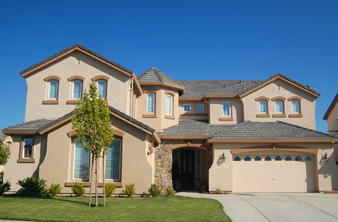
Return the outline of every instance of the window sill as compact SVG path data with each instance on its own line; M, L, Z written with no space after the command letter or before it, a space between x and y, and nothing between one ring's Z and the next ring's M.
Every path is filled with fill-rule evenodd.
M30 159L26 158L28 159L23 158L19 158L17 161L17 163L35 163L35 159L34 158Z
M234 119L230 117L225 117L223 118L219 118L219 121L233 121Z
M165 115L165 118L168 119L175 120L175 117L170 115Z
M199 112L197 113L188 113L180 114L180 116L208 116L208 113L205 113Z
M286 114L273 114L272 117L275 118L285 118L286 116Z
M155 114L145 114L141 117L146 118L157 118L157 115Z
M76 182L67 182L65 183L65 187L73 187L75 184L76 183L82 184L84 188L85 187L90 187L90 182L84 182L78 181ZM121 188L123 187L123 183L119 182L112 182L117 188ZM98 185L98 187L103 187L103 183L101 182L99 182ZM106 180L106 183L110 183L110 182Z
M45 105L50 104L55 105L59 104L59 100L44 100L43 99L42 104L47 104Z
M270 116L270 114L257 114L256 117L259 118L269 118Z
M303 116L303 114L289 114L289 118L302 118Z
M80 103L78 102L82 100L79 99L77 100L67 100L66 104L77 104Z

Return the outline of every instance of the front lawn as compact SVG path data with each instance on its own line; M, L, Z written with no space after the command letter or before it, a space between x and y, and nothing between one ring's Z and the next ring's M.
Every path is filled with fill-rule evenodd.
M199 199L184 197L150 198L126 199L128 198L114 198L106 199L106 207L88 208L88 198L60 197L42 199L36 198L31 198L7 196L8 197L0 197L0 219L13 220L51 221L232 221L225 215L221 204L215 200L207 199Z

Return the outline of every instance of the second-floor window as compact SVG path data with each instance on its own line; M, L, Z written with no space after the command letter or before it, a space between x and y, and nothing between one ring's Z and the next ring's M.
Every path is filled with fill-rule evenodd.
M204 105L202 104L198 104L197 107L197 112L204 112Z
M81 99L82 97L82 81L74 81L73 83L73 87L72 98L75 99Z
M172 96L170 95L166 95L166 114L168 115L172 115Z
M184 111L186 112L190 112L191 108L189 104L185 104L184 107Z
M230 116L230 103L228 102L223 102L223 116Z
M101 80L97 82L98 92L98 97L100 97L100 96L104 99L106 99L106 81Z
M50 81L49 84L48 99L57 99L58 93L58 81Z
M154 95L153 93L149 93L147 96L147 113L154 113Z
M299 101L297 100L293 100L292 103L292 113L299 114L300 112Z
M259 112L265 114L267 113L267 102L263 100L262 100L260 101L259 102Z
M275 106L276 112L276 113L281 114L284 112L283 103L282 101L276 101L275 104L276 108Z

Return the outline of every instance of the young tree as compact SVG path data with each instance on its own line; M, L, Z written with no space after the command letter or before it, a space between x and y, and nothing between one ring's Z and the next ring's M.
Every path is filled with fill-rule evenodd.
M99 206L98 205L98 159L102 153L105 155L107 149L111 143L114 138L112 129L110 125L110 111L108 106L102 98L102 96L98 97L96 84L93 82L89 84L89 95L85 89L83 98L74 109L74 113L72 119L73 129L75 129L77 137L77 141L81 144L87 152L91 153L92 160L90 178L90 195L89 206L91 206L91 199L93 170L94 161L95 163L95 207Z
M1 139L0 142L0 165L3 165L7 163L9 155L10 154L9 151Z

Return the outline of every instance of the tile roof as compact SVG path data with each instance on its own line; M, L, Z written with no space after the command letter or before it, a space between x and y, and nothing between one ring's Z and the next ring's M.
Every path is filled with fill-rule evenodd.
M164 82L173 84L177 85L181 85L179 82L173 79L164 73L160 70L154 67L152 67L143 73L138 76L137 78L139 82Z
M56 119L40 119L19 124L5 128L4 130L37 130L37 132L40 132L60 122L61 121L66 119L72 116L74 111L73 111L61 117ZM111 111L116 114L137 125L144 129L145 129L153 133L155 132L155 130L147 125L139 121L120 111L110 106L109 107L110 111Z
M157 134L160 136L174 136L209 135L211 139L333 139L334 137L328 135L328 134L291 124L279 121L275 122L244 122L240 124L234 125L211 125L207 122L194 120L181 120L178 125L173 126L165 129Z
M88 48L80 44L77 43L73 45L51 56L31 66L20 72L21 75L43 64L65 53L77 47L109 63L131 74L135 73L131 70L115 62Z

